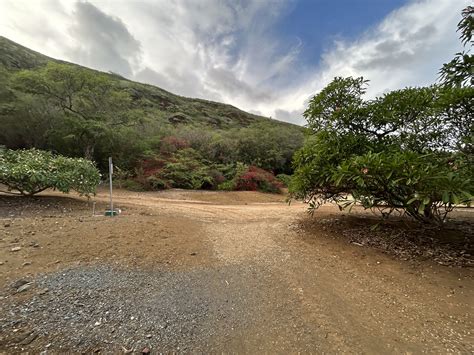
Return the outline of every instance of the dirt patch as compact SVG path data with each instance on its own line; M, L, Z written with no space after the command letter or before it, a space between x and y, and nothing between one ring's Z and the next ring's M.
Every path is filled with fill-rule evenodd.
M7 352L75 351L100 352L140 351L146 346L157 352L191 352L280 353L297 352L394 353L449 352L468 353L474 351L471 332L474 292L472 269L439 265L419 255L406 262L364 244L366 239L350 239L356 234L361 238L373 232L363 228L368 215L358 211L350 217L341 215L333 207L324 206L312 220L306 213L306 206L299 203L285 204L284 196L253 193L236 193L173 191L158 193L137 193L118 190L115 195L115 205L123 210L119 217L109 218L102 216L109 198L101 191L95 199L97 216L92 215L92 201L48 192L37 198L0 197L0 350Z
M336 238L361 247L375 248L383 252L403 260L422 261L434 261L440 265L470 267L474 266L474 221L469 219L466 212L462 211L456 220L451 220L442 227L430 227L421 225L406 218L392 218L383 222L377 217L372 217L362 210L352 214L336 214L324 215L319 219L316 211L316 218L304 218L299 221L295 228L303 233L310 239L313 231L318 230L327 231L331 238ZM452 213L455 217L457 212Z

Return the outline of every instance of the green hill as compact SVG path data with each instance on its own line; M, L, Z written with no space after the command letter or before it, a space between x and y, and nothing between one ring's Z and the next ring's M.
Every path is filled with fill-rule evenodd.
M202 124L220 128L244 127L257 122L269 122L287 127L291 129L298 129L294 125L245 112L231 105L200 99L179 96L155 86L131 81L113 73L106 73L111 80L118 82L121 87L130 94L134 101L139 102L141 107L150 115L156 119L174 124L184 123L189 124ZM49 62L63 63L74 66L79 69L96 72L95 70L51 58L20 45L0 35L0 66L7 71L15 71L27 69L36 69L45 65Z

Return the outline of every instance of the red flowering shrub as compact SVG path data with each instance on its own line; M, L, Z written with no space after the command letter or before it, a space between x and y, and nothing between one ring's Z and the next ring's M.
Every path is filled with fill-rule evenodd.
M160 145L160 153L163 155L169 155L173 154L179 150L186 149L184 148L189 148L189 143L185 140L184 139L173 136L167 136L162 139Z
M155 157L153 158L145 159L140 162L139 165L139 169L142 174L146 177L148 177L157 173L166 164L166 160L160 159L159 157Z
M277 193L281 192L283 185L280 181L278 181L272 173L264 170L260 168L254 166L250 166L245 172L236 178L236 182L235 187L236 190L251 191L257 191Z

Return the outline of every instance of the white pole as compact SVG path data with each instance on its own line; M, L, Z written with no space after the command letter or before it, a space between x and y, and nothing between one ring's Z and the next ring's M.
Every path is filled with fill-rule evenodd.
M112 190L112 182L113 168L112 157L109 157L109 176L110 194L110 212L113 217L114 210L113 209Z

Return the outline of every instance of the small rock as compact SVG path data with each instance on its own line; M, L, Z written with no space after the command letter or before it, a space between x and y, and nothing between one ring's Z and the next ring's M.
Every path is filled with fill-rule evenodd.
M145 347L142 351L141 353L144 354L150 354L150 349L147 347Z
M122 350L124 354L129 354L133 352L133 348L131 349L126 349L126 348L122 346Z
M42 290L38 291L38 295L43 295L47 293L48 291L49 293L49 289L47 288L43 288L45 289L40 289Z
M13 289L17 289L24 285L29 283L30 282L23 279L20 279L11 284L11 286Z
M195 252L190 253L191 256L195 256L198 254Z
M16 252L21 250L23 248L19 247L13 247L10 251L12 252Z
M38 334L33 332L23 340L20 344L23 345L28 345L34 341L38 336Z
M19 287L16 292L19 293L26 291L31 288L32 284L32 282L28 282L30 283L27 283Z
M4 265L4 262L2 261L0 261L0 265Z
M7 228L11 226L11 224L7 222L7 223L4 224L4 227Z
M147 333L146 338L150 339L152 336L152 334L148 334Z
M31 262L24 262L22 265L23 267L31 265Z

